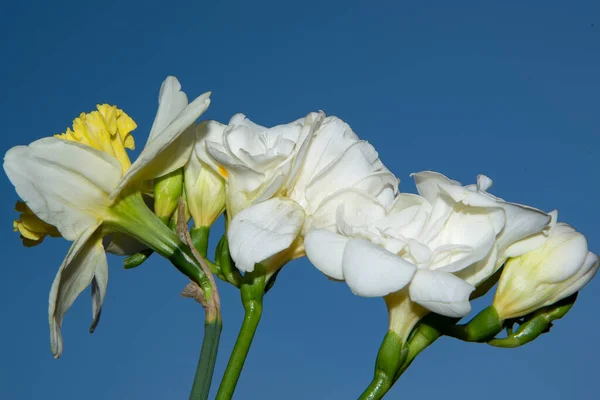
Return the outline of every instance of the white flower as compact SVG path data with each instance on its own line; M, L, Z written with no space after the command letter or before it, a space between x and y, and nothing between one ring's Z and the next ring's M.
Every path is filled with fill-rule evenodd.
M176 78L168 77L161 87L158 112L148 142L137 160L125 171L129 161L124 151L125 162L114 155L82 143L81 137L72 132L69 140L54 137L37 140L28 146L15 146L7 152L4 159L4 169L19 195L36 216L45 222L56 227L64 238L74 242L60 268L51 288L49 303L49 318L52 351L56 358L62 354L63 344L60 329L64 315L79 294L91 283L92 287L94 327L98 320L106 289L108 277L107 263L102 237L123 227L139 235L135 238L143 242L150 235L143 229L144 211L153 216L144 204L136 188L141 181L163 175L183 166L189 155L182 159L179 151L190 146L181 142L181 137L210 104L209 93L204 94L188 105L186 96L180 89L180 85ZM82 132L86 134L109 133L114 137L115 133L101 130L103 121L98 119L100 125L90 125Z
M516 238L520 239L533 233L527 228L525 233L515 233L504 203L482 192L466 187L439 174L431 172L414 174L420 196L409 194L399 194L390 210L372 199L370 206L350 211L345 205L339 206L336 224L337 232L318 229L310 231L305 239L306 253L311 262L326 275L338 280L345 280L354 293L368 297L388 296L406 289L411 301L439 314L456 317L466 315L470 310L469 296L479 282L470 281L459 276L479 265L486 267L487 274L481 280L491 275L498 260L500 247ZM532 231L540 231L549 219L543 214L541 225ZM538 211L533 212L532 219L537 219Z
M218 168L213 159L207 154L206 145L207 140L213 143L222 143L223 133L225 126L217 121L203 121L196 126L196 136L195 145L189 160L184 168L184 180L188 207L194 221L195 227L210 227L224 210L226 201L225 182L223 178L215 172Z
M374 200L382 203L383 207L390 206L397 191L398 181L380 161L377 153L369 143L360 140L347 124L335 117L325 118L321 124L322 114L313 114L308 115L304 123L297 122L269 129L269 140L261 129L255 128L253 137L246 128L242 129L247 140L258 140L265 146L253 153L253 158L267 160L280 153L287 156L263 169L262 174L273 178L266 179L267 184L254 184L248 188L259 187L260 195L253 200L248 208L237 210L228 230L228 236L231 254L238 268L244 271L253 271L255 264L273 257L273 268L279 268L286 260L304 255L303 236L312 227L335 229L335 214L339 204L346 204L350 208L358 209ZM232 174L238 174L239 164L225 163L226 159L211 151L209 146L210 153L229 174L228 197L237 196L233 191L240 186L232 181ZM293 157L287 152L276 148L291 148L291 145L283 145L289 137L302 137L302 144ZM228 132L231 137L243 136L234 127ZM293 128L297 133L300 126L304 133L291 135ZM244 204L233 198L228 204ZM256 126L247 121L244 126ZM247 202L253 196L245 196Z
M288 124L267 128L253 123L242 114L233 116L223 133L222 142L207 140L206 144L208 152L216 161L217 171L227 182L227 207L229 219L250 205L270 198L279 192L286 190L294 179L304 159L310 140L323 117L321 113L311 113L307 117Z
M533 240L523 241L522 239L546 234L551 217L542 211L528 206L506 202L502 199L494 196L486 191L492 186L492 180L484 175L478 175L477 184L464 186L471 192L481 195L473 198L471 193L464 191L460 183L449 179L441 174L429 171L414 174L414 176L419 192L431 201L437 196L437 187L444 186L449 193L457 200L463 199L468 202L473 202L475 198L482 196L493 202L504 211L504 226L497 237L492 256L468 267L461 271L457 272L457 276L477 287L500 268L508 258L534 249L540 243Z
M502 320L524 316L538 309L555 303L569 296L578 291L592 279L598 270L598 256L588 250L586 237L565 223L554 224L558 215L554 214L553 226L543 244L535 250L509 259L506 263L502 272L493 304Z

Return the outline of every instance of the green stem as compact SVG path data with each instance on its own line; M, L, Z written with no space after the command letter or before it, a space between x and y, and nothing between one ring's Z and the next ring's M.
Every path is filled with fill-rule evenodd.
M395 331L388 331L379 349L376 361L374 377L370 384L359 398L359 400L377 400L382 398L390 389L394 382L394 378L398 371L402 366L407 354L407 349L401 337Z
M243 322L220 385L216 398L216 400L230 400L234 392L260 320L262 312L262 303L266 281L263 267L259 264L257 264L254 271L244 275L240 290L245 313Z
M197 261L192 254L188 246L182 243L176 234L157 217L146 205L139 192L134 192L118 200L112 208L110 216L103 222L106 228L113 231L124 233L136 239L169 260L180 271L201 287L207 300L211 298L212 288L208 278Z
M442 334L449 336L468 342L485 342L491 339L503 330L503 322L500 318L494 306L489 306L476 315L469 323L460 325L449 325L441 328Z
M382 371L376 371L375 375L371 383L359 398L358 400L377 400L382 399L392 386L393 382L393 377L391 377Z
M217 355L222 326L222 322L219 315L210 322L207 314L207 319L205 322L205 326L203 342L199 360L190 396L190 400L204 400L208 399Z

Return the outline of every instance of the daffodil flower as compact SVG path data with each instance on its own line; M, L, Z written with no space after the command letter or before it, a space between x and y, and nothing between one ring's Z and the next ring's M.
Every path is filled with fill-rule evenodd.
M93 330L98 321L107 286L108 274L107 262L102 238L115 232L127 234L178 264L179 268L201 284L199 269L192 256L184 251L177 236L161 222L146 206L140 193L145 180L164 175L183 166L189 157L193 143L193 124L209 105L209 93L204 94L189 104L176 78L168 77L161 87L158 111L147 143L137 160L131 165L125 149L134 147L130 132L136 125L122 110L106 105L99 105L97 111L81 115L74 121L73 129L55 137L40 139L27 146L14 146L5 155L4 168L17 193L40 220L56 228L64 238L73 243L57 274L51 289L49 303L49 321L51 336L51 349L56 358L62 354L63 344L60 328L65 314L79 294L91 283L92 293Z
M364 197L373 196L386 205L391 205L397 189L398 180L381 162L376 151L368 142L360 140L347 124L335 117L324 118L323 113L311 113L306 118L268 129L252 123L242 115L235 116L224 131L222 146L207 141L209 153L218 165L218 169L227 182L227 204L228 216L232 218L227 232L231 254L239 270L253 271L256 263L263 263L267 268L267 275L271 274L289 260L304 255L303 236L312 227L335 228L335 211L340 204L349 203L354 207L360 208Z

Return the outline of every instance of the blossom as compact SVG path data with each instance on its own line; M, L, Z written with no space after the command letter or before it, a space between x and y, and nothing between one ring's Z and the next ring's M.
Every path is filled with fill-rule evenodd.
M551 305L577 292L591 280L598 270L599 260L597 255L589 251L585 236L567 224L563 223L556 223L557 213L553 213L553 222L547 237L543 237L543 244L534 250L508 259L505 265L500 278L493 304L501 320L521 317L541 308Z
M227 181L228 212L233 217L228 229L228 237L231 254L238 268L244 271L253 271L255 264L267 260L267 264L272 264L271 273L290 259L304 255L303 236L312 226L332 230L335 226L335 212L338 206L343 203L359 208L367 198L377 199L385 205L391 205L397 189L398 180L383 164L374 148L368 142L360 140L347 124L335 116L324 118L323 113L311 113L305 119L267 129L259 126L239 116L234 117L224 133L225 148L231 149L227 154L220 152L219 148L208 141L208 148ZM243 186L237 181L248 177Z
M79 294L91 283L92 291L93 330L98 320L106 290L108 275L107 261L102 241L103 236L116 232L125 233L164 254L176 249L179 242L175 234L160 222L145 205L139 192L143 180L163 175L183 166L186 159L181 157L180 149L192 146L181 142L188 129L210 104L208 92L189 104L176 78L168 77L162 85L159 100L159 108L147 143L137 160L131 164L124 148L133 148L133 138L128 134L136 124L118 108L105 105L98 106L98 110L88 114L82 114L65 134L38 140L27 146L16 146L7 151L4 160L4 169L20 197L40 220L55 227L62 236L73 243L52 285L49 302L49 319L52 352L57 358L62 354L63 344L60 329L64 315Z
M372 199L370 204L356 211L344 205L339 206L336 216L336 231L317 229L311 230L304 239L308 259L321 271L332 278L345 281L354 293L367 297L386 296L403 292L394 302L406 304L405 297L424 308L442 315L457 317L467 315L471 309L469 297L476 285L493 273L500 256L511 242L541 231L548 222L548 215L526 207L512 214L505 210L517 205L505 203L483 192L483 188L464 187L440 174L429 172L414 174L419 195L400 193L389 210L379 202ZM486 271L487 275L481 275L480 270Z

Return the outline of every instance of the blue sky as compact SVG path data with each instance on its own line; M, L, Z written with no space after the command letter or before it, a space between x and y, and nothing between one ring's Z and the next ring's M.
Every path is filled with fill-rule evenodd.
M225 122L238 111L263 125L284 123L319 109L346 120L360 136L374 144L386 164L402 180L401 191L414 192L409 173L433 168L466 184L483 172L495 180L491 192L508 200L527 204L549 211L558 207L560 218L587 235L591 251L600 252L598 161L600 150L600 4L596 1L443 1L409 2L308 1L296 2L268 1L238 2L170 1L34 2L4 4L0 22L0 72L3 78L0 114L3 125L3 150L66 130L74 117L104 101L121 107L138 122L134 135L141 149L156 111L158 89L166 75L176 75L190 97L212 89L212 104L205 117ZM0 399L180 399L188 396L202 337L203 311L197 304L178 296L187 280L165 261L155 257L137 270L123 271L120 258L110 256L110 281L101 323L93 336L87 332L91 317L88 292L75 303L64 322L65 353L59 361L51 358L46 314L49 288L69 243L57 238L32 249L24 249L12 228L16 195L6 177L1 183L3 276L0 280L0 342L4 344L0 365ZM356 298L345 285L328 281L303 258L287 265L265 300L264 315L235 399L347 399L357 397L370 380L377 350L388 323L383 300ZM575 308L547 335L520 349L507 350L443 339L422 354L389 394L389 398L488 398L593 399L597 374L600 280L595 280L581 294ZM243 315L238 291L221 283L224 328L215 377L216 389Z

